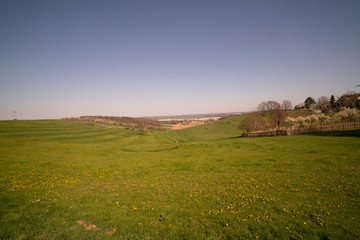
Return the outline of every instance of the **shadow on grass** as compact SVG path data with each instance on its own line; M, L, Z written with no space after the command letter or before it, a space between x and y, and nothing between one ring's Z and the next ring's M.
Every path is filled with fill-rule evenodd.
M244 137L240 135L241 136L236 136L224 138L225 139L233 139L244 138Z
M318 132L308 133L298 134L301 135L306 135L321 136L325 136L344 137L360 137L360 128L356 128L358 129L350 129L338 130L328 131ZM225 139L233 139L246 138L246 137L239 135L241 136L236 136L224 138ZM250 137L253 138L257 138L274 137L272 136L261 136L257 137Z
M343 137L360 137L360 129L354 129L348 130L344 129L346 130L337 130L331 131L317 132L306 134L305 135L325 136Z
M255 136L247 137L240 135L241 136L236 136L224 138L225 140L232 139L247 138L266 138L277 137L275 136Z

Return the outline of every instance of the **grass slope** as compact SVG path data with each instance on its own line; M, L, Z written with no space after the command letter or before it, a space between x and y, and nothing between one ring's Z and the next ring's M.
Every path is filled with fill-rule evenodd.
M241 116L194 128L175 131L166 130L150 131L144 136L139 135L136 130L105 128L98 124L82 122L58 120L28 121L0 121L0 239L356 239L360 238L359 224L360 218L360 183L359 179L360 129L309 135L260 138L242 138L238 126Z

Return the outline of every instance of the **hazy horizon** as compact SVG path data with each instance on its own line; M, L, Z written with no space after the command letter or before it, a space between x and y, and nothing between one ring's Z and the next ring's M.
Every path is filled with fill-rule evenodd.
M84 1L51 1L36 0L32 1L0 1L0 120L13 119L16 110L18 119L42 119L72 117L87 115L127 116L133 117L225 112L242 112L254 110L260 102L271 100L279 101L290 100L294 106L310 96L316 99L322 96L340 96L348 91L359 91L355 87L360 79L360 1L321 0L317 1L235 1L231 0L219 1L212 0L204 1Z

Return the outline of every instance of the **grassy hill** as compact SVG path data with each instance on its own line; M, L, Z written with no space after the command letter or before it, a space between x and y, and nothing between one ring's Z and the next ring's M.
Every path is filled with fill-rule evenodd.
M137 130L103 127L101 123L61 120L26 121L0 121L0 239L358 239L360 235L358 224L360 220L360 161L360 129L338 131L334 134L322 134L259 138L240 138L242 132L238 127L241 117L234 117L193 128L175 131L167 130L149 130L146 135L139 135Z

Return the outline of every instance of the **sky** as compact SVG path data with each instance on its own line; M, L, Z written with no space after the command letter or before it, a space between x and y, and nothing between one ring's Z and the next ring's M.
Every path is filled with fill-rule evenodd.
M273 100L280 102L288 99L295 105L302 102L310 96L316 99L322 96L340 96L348 91L360 91L356 86L360 79L360 1L356 0L197 0L127 0L21 0L1 0L0 5L0 119L13 119L16 110L18 119L32 119L74 117L86 115L128 116L136 117L145 116L224 112L238 112L254 110L263 101Z

